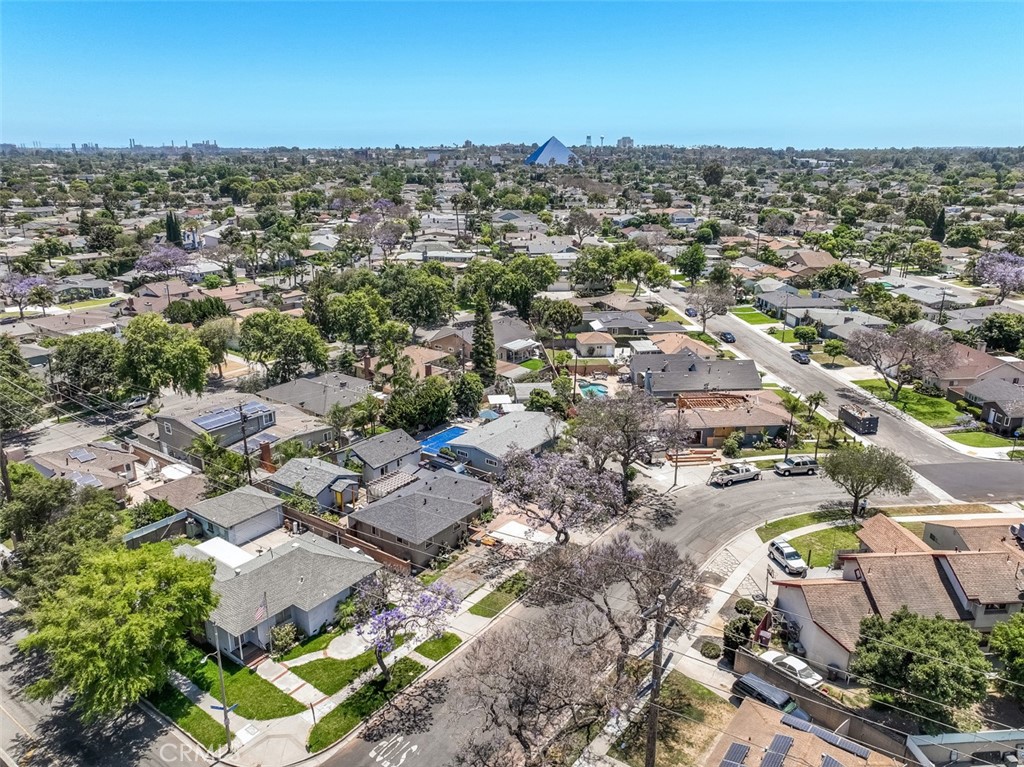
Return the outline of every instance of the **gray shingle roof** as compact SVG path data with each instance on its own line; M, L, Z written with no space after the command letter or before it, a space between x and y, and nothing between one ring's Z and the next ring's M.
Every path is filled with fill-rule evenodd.
M343 467L338 466L316 458L293 458L269 478L269 483L292 491L300 485L304 494L314 497L340 478L358 479L359 474Z
M368 382L344 374L332 372L309 378L301 378L260 391L260 396L272 401L288 404L314 414L323 416L336 404L342 407L349 407L364 399L371 390Z
M426 494L449 500L476 504L481 499L491 496L493 487L487 482L466 475L444 470L435 472L421 470L414 475L418 481L397 490L393 495L398 497L415 494Z
M394 430L357 443L351 447L351 452L358 457L360 461L372 468L379 468L402 457L420 451L420 444L402 430Z
M257 625L256 612L266 595L268 615L272 616L292 606L307 612L380 570L380 565L367 557L311 533L306 533L245 563L238 568L238 574L223 565L218 566L213 587L221 600L209 617L216 625L236 636ZM209 559L191 546L182 546L178 551L191 559Z
M219 496L202 501L188 507L189 511L221 527L228 529L281 505L280 499L255 487L246 485Z
M549 441L553 434L556 438L565 428L564 422L554 419L543 413L531 412L513 412L469 431L450 442L449 446L454 449L460 447L472 447L500 459L515 445L524 450L534 450Z
M981 380L967 388L966 393L982 402L995 402L1008 415L1016 417L1024 414L1024 387L1000 379L993 378Z
M349 515L349 519L375 527L415 545L424 543L453 524L472 516L480 509L474 504L423 493L412 493L408 495L393 495L369 505Z

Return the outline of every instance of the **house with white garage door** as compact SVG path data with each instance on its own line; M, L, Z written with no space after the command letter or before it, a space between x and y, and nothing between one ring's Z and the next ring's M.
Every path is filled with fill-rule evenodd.
M205 536L223 538L236 547L283 526L283 511L281 499L271 494L247 485L215 497L191 505L186 509L202 528Z

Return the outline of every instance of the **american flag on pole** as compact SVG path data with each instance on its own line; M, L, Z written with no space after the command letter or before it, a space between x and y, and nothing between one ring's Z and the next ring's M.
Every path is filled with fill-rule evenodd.
M267 619L268 613L267 595L264 593L262 602L258 606L255 611L254 616L255 620L259 623Z

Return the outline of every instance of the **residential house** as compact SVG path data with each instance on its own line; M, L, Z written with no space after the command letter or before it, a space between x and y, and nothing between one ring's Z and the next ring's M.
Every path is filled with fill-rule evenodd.
M171 302L182 300L188 301L200 299L202 295L193 287L181 280L176 279L150 283L140 286L134 290L128 298L123 311L127 314L140 314L149 312L162 313Z
M534 383L512 384L513 393L512 398L514 402L524 404L528 402L533 391L538 390L545 392L554 398L555 392L553 385L547 382L538 382Z
M671 355L687 350L704 359L710 360L719 358L717 350L705 343L684 333L665 333L653 336L652 341L661 353Z
M50 359L54 351L53 349L39 346L35 344L19 344L19 352L22 357L28 364L31 372L41 378L45 376L49 369Z
M954 343L954 362L941 370L922 377L926 382L962 396L967 388L982 380L998 379L1014 384L1024 383L1024 362L1018 361L1008 362L987 353L982 349L973 348L959 343Z
M213 538L197 546L181 546L175 552L190 559L213 562L215 566L213 590L219 598L205 625L205 638L238 663L253 663L263 659L270 644L270 630L277 624L292 623L305 635L312 636L332 622L338 603L347 599L356 588L380 569L380 565L364 555L309 532L257 554L219 538Z
M468 534L470 522L491 505L491 484L467 476L442 470L416 480L383 499L373 502L349 515L348 524L351 533L388 553L410 562L417 568L425 568L440 554L458 547Z
M265 296L265 290L263 286L254 282L247 282L234 285L229 285L214 289L200 289L201 294L208 297L219 298L224 301L230 311L236 311L254 306L258 301L262 301Z
M867 553L917 553L929 551L930 547L919 537L915 535L908 529L885 514L875 514L865 520L856 534L861 543L862 550Z
M535 341L533 329L513 314L496 314L491 317L495 344L499 361L517 362L534 356L533 351L541 345ZM460 360L468 361L472 355L473 320L457 322L454 326L444 327L428 335L424 341L425 345L435 350L445 352L444 356L451 355Z
M838 262L832 255L825 251L799 250L789 256L786 264L788 268L802 278L812 278L825 268Z
M965 397L968 401L982 408L981 421L989 425L994 432L1005 435L1012 435L1016 432L1024 429L1024 386L1012 383L1000 378L990 378L979 381L965 389Z
M649 394L665 401L674 401L678 394L685 393L719 391L752 391L761 389L761 380L754 362L750 360L706 360L688 350L675 354L655 354L635 356L630 360L631 377L635 386L644 388Z
M755 306L762 312L778 319L788 318L795 312L810 309L840 309L844 304L840 301L822 296L815 297L795 295L786 291L774 291L757 295L754 299Z
M750 447L763 437L775 438L788 427L790 418L778 395L769 389L752 391L718 392L697 392L677 395L676 404L677 411L667 410L663 418L669 420L679 417L694 434L694 443L704 447L719 448L735 431L744 434L742 442L743 447Z
M960 298L954 292L943 286L936 287L921 285L908 285L903 287L892 289L889 294L896 296L906 296L920 305L926 317L930 319L936 319L944 312L963 309L970 306L970 302Z
M112 295L110 281L99 279L90 274L80 274L61 278L50 287L58 303L69 303L82 300L106 298Z
M452 371L438 364L449 355L441 351L422 346L411 345L404 348L402 354L411 361L410 375L415 379L421 379L434 375L450 376ZM394 372L392 366L388 364L381 365L381 357L372 357L364 355L361 366L356 368L355 373L367 381L372 381L378 373L386 379L390 379Z
M612 335L602 332L585 332L577 334L575 341L575 346L577 353L580 357L590 357L609 358L615 356L615 340Z
M226 276L223 266L219 263L207 259L199 258L178 269L181 275L189 284L196 284L202 282L206 277L211 276L223 278Z
M418 467L420 459L421 445L402 430L394 430L353 444L346 451L347 458L361 464L363 483L367 485L374 480L397 471L410 473Z
M202 474L192 474L149 489L143 492L147 497L154 500L164 500L177 512L183 511L201 501L205 497L206 479Z
M349 469L315 458L293 458L266 479L265 484L268 491L281 498L289 496L309 496L324 510L336 511L352 505L358 498L360 474Z
M124 500L128 484L137 480L135 464L137 457L132 451L113 442L91 442L66 449L33 455L25 460L45 477L71 480L77 487L94 487L112 491L117 498Z
M324 418L335 405L345 409L361 401L373 391L368 381L362 379L334 372L329 372L319 375L300 378L268 388L258 393L261 398L270 402L290 405L304 412Z
M535 454L555 444L565 428L565 423L544 413L526 411L510 413L466 432L450 441L448 445L463 463L485 473L500 475L504 469L503 461L506 455L515 447Z
M281 499L256 487L246 485L191 505L186 510L197 521L207 537L220 537L237 546L241 545L282 527L284 520Z
M773 277L764 277L756 281L750 280L744 280L744 288L750 291L755 295L760 295L765 293L784 292L794 295L798 295L800 290Z
M839 309L812 309L792 309L786 316L786 325L793 327L800 325L810 325L816 327L821 338L838 338L844 340L849 340L850 334L856 330L865 328L882 330L888 327L892 322L884 318L874 316L864 312Z
M1001 728L997 730L985 730L970 732L947 732L937 735L909 734L905 740L910 761L922 767L947 767L952 763L963 765L1012 765L1021 755L1021 745L1024 741L1024 730Z
M823 727L807 724L778 709L767 706L749 697L743 699L738 709L722 730L722 735L704 760L696 762L706 767L766 767L786 765L808 767L901 767L905 762L866 747Z
M644 316L636 311L600 311L600 312L583 312L583 324L596 332L603 332L614 336L637 335L645 335L651 326L651 322Z
M945 327L950 330L966 332L981 326L986 318L994 314L1003 313L1018 313L1013 308L1003 305L986 305L944 311L946 323Z
M117 322L111 314L101 311L79 311L65 314L26 318L25 323L32 328L38 338L60 338L81 335L94 332L104 332L116 335L118 328Z

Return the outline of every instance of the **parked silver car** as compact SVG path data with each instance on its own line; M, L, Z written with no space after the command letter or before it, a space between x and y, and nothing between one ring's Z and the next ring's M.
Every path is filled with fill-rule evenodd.
M802 659L773 650L767 650L761 654L760 658L771 664L803 685L813 689L819 687L824 680L822 676L816 672Z
M818 468L818 464L817 460L810 456L791 456L783 461L777 462L774 467L776 472L784 476L789 476L795 474L815 474Z
M761 470L755 466L746 463L738 462L721 468L714 473L710 479L710 483L721 486L728 487L735 483L750 480L757 480L761 479Z
M769 557L775 560L789 575L806 575L808 568L800 553L795 550L784 537L780 537L771 541L769 545Z

